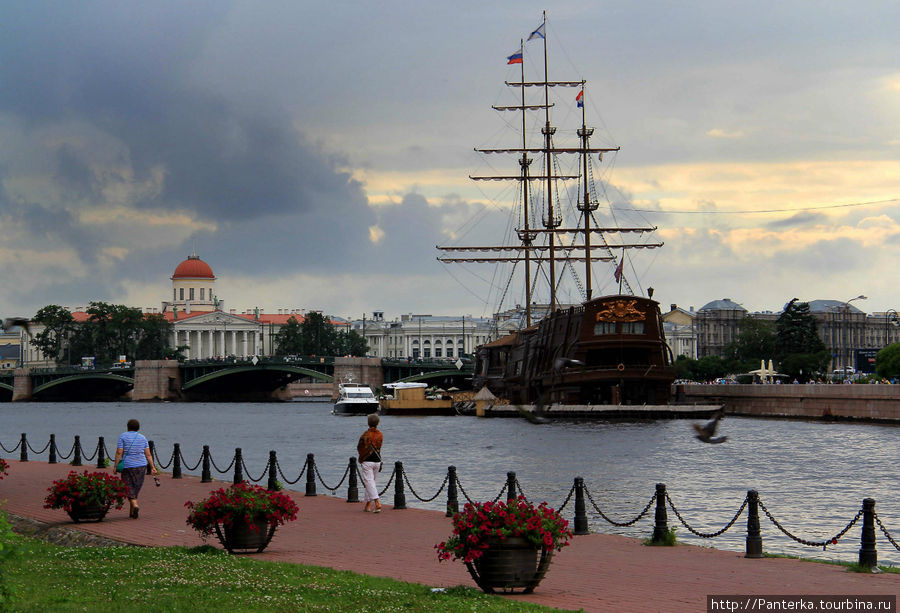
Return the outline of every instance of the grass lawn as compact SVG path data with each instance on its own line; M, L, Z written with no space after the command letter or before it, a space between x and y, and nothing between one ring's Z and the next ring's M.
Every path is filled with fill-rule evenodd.
M244 556L233 556L209 546L196 548L92 547L64 547L0 530L0 551L13 554L0 557L0 579L10 594L5 608L0 595L0 610L19 611L94 611L106 613L119 611L190 612L351 611L357 612L420 611L463 612L531 612L556 610L484 594L475 589L461 586L435 593L427 586L298 564L260 561Z

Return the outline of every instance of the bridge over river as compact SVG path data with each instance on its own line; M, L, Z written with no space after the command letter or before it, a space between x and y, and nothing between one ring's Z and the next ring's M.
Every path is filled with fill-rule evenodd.
M330 386L336 388L338 382L350 380L377 388L386 383L401 381L421 381L440 386L466 388L471 385L472 365L471 361L429 360L388 360L380 358L363 358L307 356L279 356L244 360L232 359L207 361L191 360L182 362L165 360L137 361L134 366L113 365L91 367L23 368L0 373L0 401L102 401L128 399L137 400L210 401L247 400L289 400L292 394L287 387L294 382L317 384L318 390Z

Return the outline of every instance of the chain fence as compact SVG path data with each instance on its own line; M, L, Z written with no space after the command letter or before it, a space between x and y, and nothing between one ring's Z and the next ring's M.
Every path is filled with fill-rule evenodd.
M729 521L720 530L705 532L692 525L682 514L663 484L657 484L657 490L638 514L627 521L617 521L605 513L586 484L578 476L556 511L561 513L575 497L575 521L587 525L585 497L593 510L601 519L618 528L630 527L646 517L653 506L657 504L656 530L667 526L665 507L671 509L683 527L698 538L709 539L721 536L733 527L749 506L748 535L749 541L752 520L756 525L754 536L759 538L759 528L756 515L758 507L778 530L793 541L805 546L826 548L836 544L863 518L863 547L860 552L868 546L874 552L874 536L866 537L866 530L873 536L875 524L894 549L900 551L900 545L874 511L874 500L866 499L864 505L844 527L829 538L822 540L804 538L793 533L782 524L758 497L755 491L749 492ZM206 447L197 462L189 466L177 444L167 462L162 462L156 449L151 445L155 460L161 469L168 469L179 460L188 471L195 471L203 464L204 479L208 479L209 464L222 475L235 470L235 480L246 478L250 482L258 483L274 470L284 484L294 485L307 477L307 495L314 495L314 481L318 481L329 492L334 493L347 483L352 469L360 480L364 480L359 465L351 458L338 482L332 486L324 480L312 454L308 455L297 477L293 480L287 477L273 450L259 476L251 473L238 448L227 467L220 467L214 460ZM424 503L431 503L447 491L449 510L457 505L456 490L469 503L476 503L457 475L454 467L450 467L434 494L426 497L417 491L401 463L397 462L378 496L384 496L394 484L396 488L395 506L399 509L405 508L403 489L404 485L415 498ZM68 453L60 452L53 437L40 449L33 448L23 433L21 440L9 448L0 441L0 449L9 454L20 451L22 460L27 461L27 450L38 456L50 451L51 463L57 457L66 461L79 451L79 459L90 462L96 459L98 463L110 457L103 438L88 453L80 444L78 436ZM514 472L509 472L500 491L491 501L495 503L508 493L512 497L516 494L529 501L520 482ZM352 479L349 484L348 501L356 485ZM872 506L866 511L865 503Z

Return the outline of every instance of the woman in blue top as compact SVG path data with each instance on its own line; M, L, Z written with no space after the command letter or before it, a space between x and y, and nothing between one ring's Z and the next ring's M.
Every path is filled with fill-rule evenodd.
M126 486L126 495L129 500L130 508L130 518L137 519L139 514L138 495L142 487L147 465L151 467L151 472L155 477L157 473L147 439L138 432L140 426L138 420L132 419L127 422L127 432L121 434L118 440L115 460L115 464L124 459L124 467L121 477Z

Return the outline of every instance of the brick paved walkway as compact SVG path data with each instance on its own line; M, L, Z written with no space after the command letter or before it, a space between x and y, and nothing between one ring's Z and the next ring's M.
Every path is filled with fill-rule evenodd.
M838 566L787 559L745 559L740 553L683 545L672 548L643 546L638 540L619 536L594 534L575 538L573 544L557 554L548 573L533 595L504 596L559 608L592 611L706 611L706 594L894 594L900 593L900 574L854 574ZM316 565L387 577L433 586L474 585L462 562L438 562L433 547L450 534L450 521L440 512L417 509L393 510L389 504L381 514L363 514L361 505L330 496L305 497L302 492L290 492L300 505L299 520L279 528L268 549L258 558ZM202 484L197 476L174 480L163 474L159 489L148 478L141 496L141 519L129 520L127 510L113 511L101 523L73 524L62 510L42 509L42 501L52 480L66 476L70 465L8 459L11 473L0 482L0 503L9 513L56 525L64 525L132 544L159 546L196 546L203 542L186 524L185 500L199 500L223 483ZM839 546L857 549L849 538ZM878 547L891 546L881 539Z

